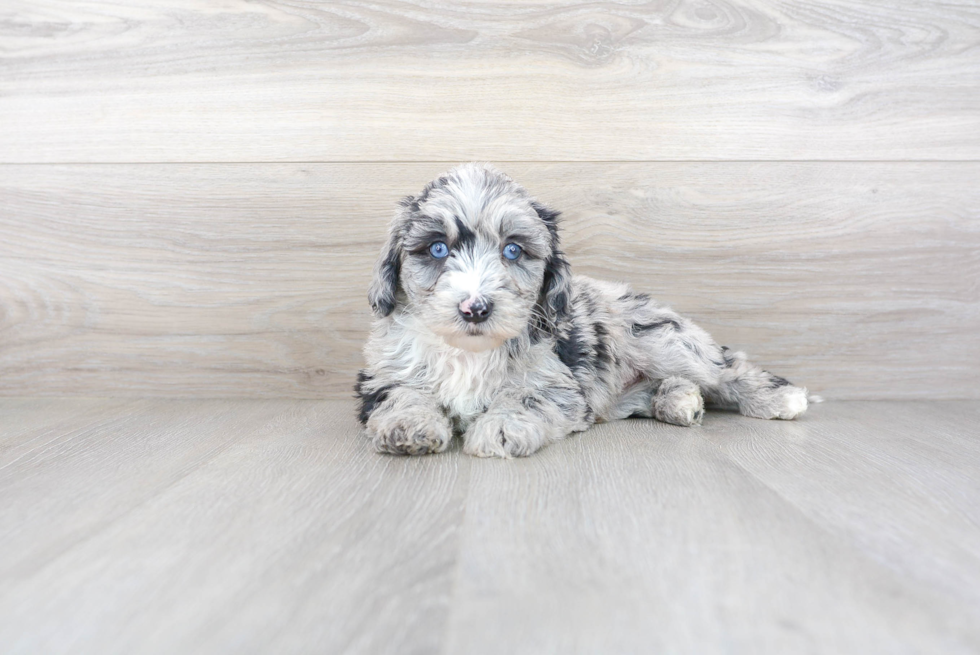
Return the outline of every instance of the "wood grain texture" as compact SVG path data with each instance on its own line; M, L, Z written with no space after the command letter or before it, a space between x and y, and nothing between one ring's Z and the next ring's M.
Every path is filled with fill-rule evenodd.
M4 399L0 412L24 422L58 416L62 427L52 444L50 427L40 426L31 440L37 445L17 459L0 464L0 563L0 639L5 653L32 653L433 652L441 641L447 614L469 461L454 455L420 459L385 459L367 450L350 402L256 401L35 401L19 408ZM81 402L90 414L101 407L101 420L72 422Z
M667 0L645 3L548 1L460 3L450 0L312 2L156 0L135 5L119 1L7 0L0 8L0 162L25 162L554 160L877 159L980 159L980 8L975 3L854 1Z
M971 653L980 647L980 521L980 485L972 473L980 462L976 404L845 403L819 407L797 423L761 422L709 411L703 427L691 431L641 419L603 425L524 461L477 463L472 469L448 652L507 653L841 653L846 652Z
M972 401L826 403L795 422L769 422L709 411L702 427L680 428L642 419L604 424L519 461L477 460L453 451L420 459L375 455L357 429L353 401L0 399L0 535L0 642L8 653L586 653L973 653L980 648L980 502L979 403Z
M370 319L365 295L371 268L397 198L416 191L446 166L432 163L335 165L13 165L1 167L0 194L0 394L261 397L347 397L361 359L360 350ZM980 216L980 163L732 163L510 164L503 167L545 202L565 211L564 244L575 271L603 278L627 280L701 323L723 344L745 350L762 364L832 398L980 398Z

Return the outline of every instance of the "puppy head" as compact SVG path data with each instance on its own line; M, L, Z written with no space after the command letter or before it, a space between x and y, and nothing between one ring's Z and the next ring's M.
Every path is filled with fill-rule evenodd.
M476 351L494 348L527 330L550 331L566 316L570 286L569 266L560 251L557 227L558 214L531 199L523 188L489 165L463 164L427 185L420 195L405 197L391 225L388 240L376 267L368 299L377 315L388 316L398 308L415 316L452 346Z

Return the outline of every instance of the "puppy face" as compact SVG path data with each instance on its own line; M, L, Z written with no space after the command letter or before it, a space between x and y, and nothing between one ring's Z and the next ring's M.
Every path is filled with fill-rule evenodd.
M411 313L452 346L477 351L498 347L504 342L534 327L542 329L554 325L566 309L568 288L567 265L558 249L557 214L530 200L525 190L500 172L486 165L467 164L454 169L427 186L419 196L405 198L392 224L387 244L376 267L370 295L371 304L380 316L390 315L396 307Z

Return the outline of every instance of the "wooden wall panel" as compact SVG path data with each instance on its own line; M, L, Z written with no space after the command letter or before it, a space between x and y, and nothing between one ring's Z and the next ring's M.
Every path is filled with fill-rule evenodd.
M847 0L764 2L760 0L659 0L645 3L548 1L459 3L455 0L345 1L151 0L135 4L118 0L8 0L0 6L0 162L453 161L479 158L507 161L604 160L980 160L980 7L974 2Z
M0 395L139 395L251 397L347 397L370 319L364 292L395 201L447 168L441 164L366 164L0 165ZM722 343L746 350L761 363L832 398L979 398L980 378L980 163L514 163L502 166L540 198L565 212L564 243L576 272L628 281L702 322Z

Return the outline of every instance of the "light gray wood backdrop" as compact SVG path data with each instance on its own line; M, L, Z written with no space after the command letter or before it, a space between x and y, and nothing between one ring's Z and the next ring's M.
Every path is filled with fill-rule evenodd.
M144 3L10 0L0 4L0 395L332 397L349 395L369 317L364 296L369 273L395 202L459 160L492 160L565 214L565 246L577 272L630 281L704 324L720 341L830 398L979 398L980 380L980 3L689 1L640 3L508 2L276 2L153 0Z

